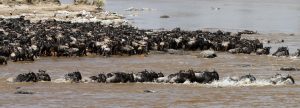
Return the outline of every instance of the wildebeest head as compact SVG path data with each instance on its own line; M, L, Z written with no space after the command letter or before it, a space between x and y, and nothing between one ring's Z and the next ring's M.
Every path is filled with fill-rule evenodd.
M248 81L252 82L256 81L256 79L253 75L249 74L247 75L241 76L239 80L240 81Z
M0 56L0 65L3 64L7 64L7 57L3 56Z
M45 70L38 70L40 71L36 74L37 76L37 80L40 81L51 81L51 78L49 74L47 74Z
M99 76L91 76L90 79L94 81L96 81L100 83L102 83L106 82L106 78L105 74L100 73L100 74L97 75Z

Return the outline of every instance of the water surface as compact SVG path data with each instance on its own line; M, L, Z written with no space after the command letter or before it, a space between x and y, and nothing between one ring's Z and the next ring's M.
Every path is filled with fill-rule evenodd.
M132 20L133 24L141 28L153 29L164 28L171 29L176 27L180 27L185 29L192 30L208 28L217 28L227 30L233 29L234 30L240 30L245 29L256 30L260 32L266 32L268 33L273 32L280 33L278 32L293 33L300 33L300 0L231 0L107 0L105 5L105 9L113 12L117 12ZM124 11L131 7L138 8L147 8L154 9L151 11ZM161 19L160 16L162 15L168 15L171 17L167 19Z
M100 107L155 107L221 107L276 107L280 106L289 107L299 107L300 95L299 91L300 89L299 81L300 77L299 71L288 72L280 71L279 68L285 66L300 67L300 59L284 58L279 58L267 56L243 55L245 54L235 55L224 53L219 53L217 58L213 59L208 59L198 58L194 55L199 52L190 52L190 54L184 55L156 54L147 57L139 56L102 58L104 57L89 57L79 58L75 57L67 58L40 58L33 63L29 62L19 62L15 63L9 62L9 65L0 67L0 95L0 105L3 107L37 107L35 108L44 107ZM131 72L137 72L145 69L163 72L166 75L177 72L182 69L192 69L199 70L214 69L219 72L221 79L231 76L236 76L245 75L250 73L254 75L259 79L265 79L269 78L277 73L292 75L296 81L296 85L281 85L275 86L260 81L251 85L246 84L238 85L229 84L222 80L216 84L170 84L142 83L107 84L89 83L68 83L50 82L28 83L14 83L6 82L5 79L30 71L36 71L39 69L46 69L51 76L53 80L61 78L68 72L79 70L85 78L98 73L118 71ZM21 89L36 92L32 95L22 95L14 94L16 87L21 87ZM156 93L144 93L143 90L152 90Z

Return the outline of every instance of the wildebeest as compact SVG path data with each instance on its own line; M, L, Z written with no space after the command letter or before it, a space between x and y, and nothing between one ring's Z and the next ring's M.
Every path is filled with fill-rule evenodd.
M270 54L270 51L271 47L265 47L262 49L257 49L256 52L257 55L264 55L262 54L266 55Z
M80 72L78 71L72 72L65 75L65 80L78 83L80 82L91 81L99 83L129 83L142 82L173 83L192 83L209 84L215 81L215 83L222 82L223 81L219 81L219 75L217 71L196 71L191 69L189 70L180 70L179 72L168 75L169 76L164 76L164 74L160 72L157 72L145 70L135 73L116 72L106 73L108 74L101 73L95 76L88 77L90 78L86 80L85 81L82 77ZM50 75L45 72L47 71L43 70L39 70L39 72L37 73L32 72L20 74L14 79L8 79L8 81L21 82L30 82L47 81L51 81ZM262 81L269 84L279 85L282 84L295 84L295 81L293 77L289 75L285 75L277 74L269 79L262 80L258 80L258 81ZM256 77L250 74L246 75L245 75L238 77L229 77L228 81L236 83L249 84L251 84L257 82L257 81Z
M31 72L27 73L20 74L16 77L15 81L18 82L37 82L38 80L38 79L35 73Z
M210 82L219 80L219 75L215 70L213 71L209 72L211 71L197 72L193 73L195 74L195 81L199 83L212 83Z
M235 50L236 53L249 53L254 52L258 49L262 48L262 44L260 41L256 40L241 39L241 34L252 34L252 31L245 31L238 34L233 34L229 32L224 32L219 30L216 32L211 32L198 30L194 31L187 31L176 28L172 30L155 31L151 30L139 29L128 24L120 25L106 25L100 22L84 22L84 23L65 21L58 21L53 19L34 22L30 22L29 20L25 20L23 16L19 18L9 18L0 20L0 26L4 28L0 35L0 40L3 40L3 43L0 43L0 56L7 57L15 61L21 61L28 60L33 61L35 57L42 56L57 56L59 57L64 56L68 57L73 56L86 56L88 53L106 56L115 55L121 55L126 54L130 55L139 54L148 54L148 52L153 50L164 51L169 49L182 50L205 50L212 49L216 51L230 51Z
M300 57L300 49L296 49L298 50L293 54L290 56Z
M294 78L292 76L288 75L285 75L278 74L274 75L274 76L270 78L270 82L273 84L295 84Z
M45 70L39 70L37 74L36 72L37 80L40 81L51 81L51 78L49 74L47 74Z
M6 64L5 65L7 64L7 58L3 56L0 56L0 65Z
M247 75L245 75L238 78L232 77L229 78L230 81L234 81L236 82L243 81L241 82L251 83L255 81L256 81L256 77L252 76L254 75L249 74Z
M170 75L165 77L161 77L157 79L157 82L161 82L178 83L183 83L187 81L191 82L206 83L210 83L216 80L219 80L219 76L217 72L215 71L202 71L204 72L191 70L184 71L186 70L181 70L177 73L171 74Z
M65 77L65 80L72 82L76 82L77 83L81 81L82 77L80 72L78 71L74 71L76 72L70 72L72 73L65 74L64 79Z
M106 75L107 79L106 77L106 82L111 83L121 83L134 82L134 77L132 73L118 72L114 72L110 73L107 73Z
M96 76L92 76L89 78L93 81L95 81L99 83L105 83L107 78L105 74L99 74Z
M51 81L51 78L49 74L45 72L47 71L44 70L39 70L39 72L37 73L32 72L20 74L15 78L15 82L31 82L46 81Z
M134 80L137 82L152 82L156 80L156 79L160 77L164 77L164 75L160 72L161 73L157 73L153 71L143 70L145 71L143 71L133 74L134 76Z
M271 55L279 57L280 56L289 56L289 49L286 47L279 47L276 52L275 52Z

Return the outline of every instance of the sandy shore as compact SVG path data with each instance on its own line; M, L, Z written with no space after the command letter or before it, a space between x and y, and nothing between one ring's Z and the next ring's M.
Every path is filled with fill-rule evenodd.
M32 21L44 20L49 19L66 20L70 20L79 19L78 14L82 14L81 19L94 20L99 20L110 19L108 20L117 19L122 19L123 17L115 13L110 12L106 11L99 11L96 6L88 5L55 5L51 4L47 5L48 4L42 5L27 5L23 4L21 5L0 5L0 17L5 17L3 18L10 17L17 17L21 15L25 16L25 19L29 19Z

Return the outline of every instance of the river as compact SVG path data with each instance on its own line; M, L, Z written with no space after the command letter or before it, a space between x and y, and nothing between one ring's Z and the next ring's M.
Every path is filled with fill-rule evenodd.
M99 56L61 58L49 57L42 57L33 62L9 62L7 66L0 66L0 107L11 108L21 108L25 107L36 108L46 107L53 108L64 107L93 108L97 107L106 108L114 108L127 107L131 108L168 107L176 108L189 107L244 107L248 108L259 107L300 107L300 87L299 83L300 75L299 71L279 71L280 67L287 66L300 68L300 59L291 57L273 57L269 55L264 55L260 56L254 55L219 53L217 58L211 59L197 58L198 51L194 52L188 52L183 55L161 54L151 54L146 57L141 55L133 56L115 56L106 58ZM140 28L155 29L163 28L170 29L177 27L189 30L202 29L218 28L226 30L240 30L245 29L256 30L264 34L249 36L245 36L248 38L258 38L263 41L271 40L271 44L264 44L273 47L271 52L275 51L277 47L284 46L289 46L292 54L300 45L300 35L298 34L300 30L300 1L292 0L183 0L106 0L105 10L122 14L134 25ZM62 79L64 74L78 70L82 73L83 77L87 77L100 73L104 73L117 71L132 72L137 72L145 69L152 70L158 72L162 72L166 75L177 72L182 69L206 70L210 70L214 69L219 72L221 80L210 84L174 84L140 83L106 84L92 83L68 83L60 82L55 79ZM44 69L51 75L53 82L25 83L15 83L7 82L6 79L17 76L18 74L33 71L37 73L38 69ZM296 81L296 85L272 85L262 79L267 79L278 73L292 75ZM226 77L246 75L250 73L259 79L253 84L233 84L226 81ZM20 89L35 92L30 95L14 94L20 86ZM128 7L143 8L150 8L150 11L125 11ZM161 15L169 15L171 18L164 19L160 18ZM143 90L151 90L156 91L153 93L144 93ZM278 42L284 38L284 43Z

